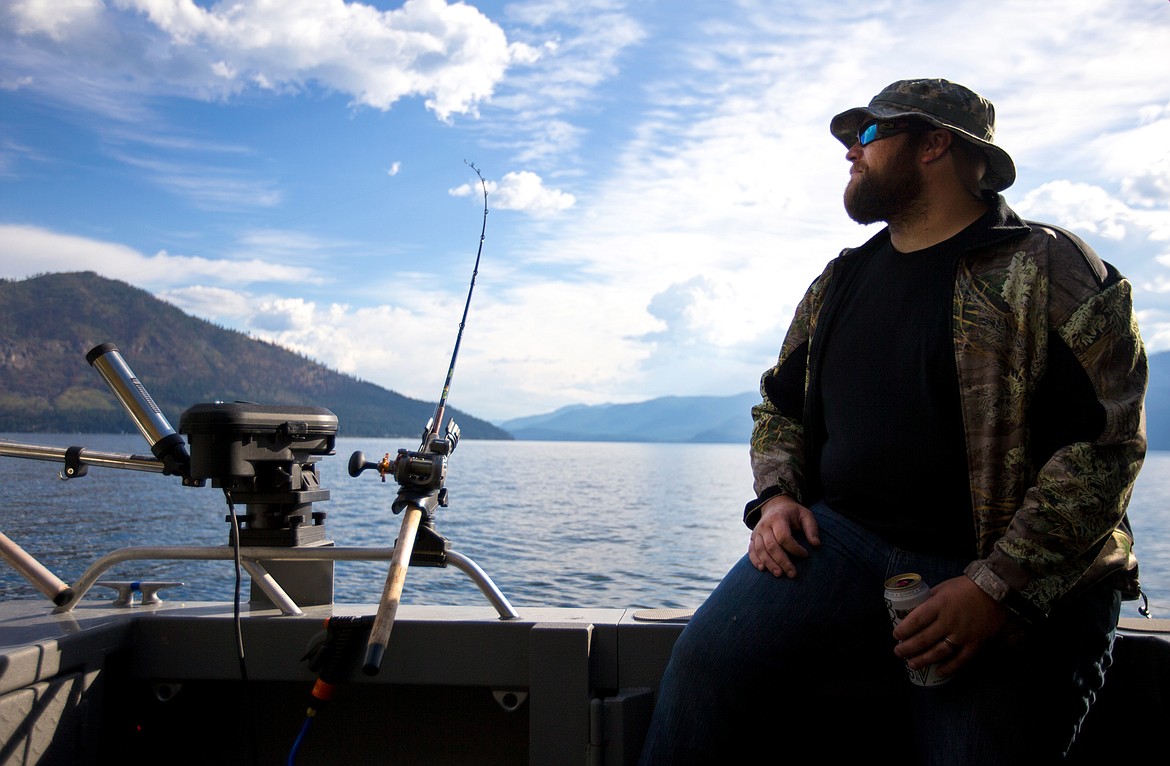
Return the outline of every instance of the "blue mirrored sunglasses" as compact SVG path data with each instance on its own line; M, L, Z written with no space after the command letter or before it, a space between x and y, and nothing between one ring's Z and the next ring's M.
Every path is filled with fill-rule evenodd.
M858 145L864 147L878 140L902 133L925 128L930 126L918 121L910 120L891 121L876 120L865 123L860 129L857 134Z

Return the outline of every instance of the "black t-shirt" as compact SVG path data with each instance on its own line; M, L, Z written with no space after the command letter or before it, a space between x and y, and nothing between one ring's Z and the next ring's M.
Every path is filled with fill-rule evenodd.
M819 464L827 505L869 527L900 548L972 556L975 548L969 484L952 335L952 309L957 239L913 253L898 253L889 242L855 264L858 271L835 313L825 344L821 380L825 440Z

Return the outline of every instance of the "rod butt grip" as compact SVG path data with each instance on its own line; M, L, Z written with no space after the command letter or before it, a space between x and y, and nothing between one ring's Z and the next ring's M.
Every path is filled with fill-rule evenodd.
M372 644L367 647L366 657L362 669L364 674L368 676L373 676L378 674L381 666L385 647L377 644Z

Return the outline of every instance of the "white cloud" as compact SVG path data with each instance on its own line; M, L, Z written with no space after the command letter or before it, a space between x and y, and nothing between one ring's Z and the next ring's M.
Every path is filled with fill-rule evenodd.
M7 279L23 279L36 274L63 271L97 270L102 267L111 268L116 272L135 272L147 262L142 254L124 245L61 234L36 227L5 225L0 227L0 273Z
M316 307L313 303L301 298L291 298L283 297L262 301L251 323L259 331L300 333L314 326Z
M172 193L188 200L201 209L217 211L234 211L242 207L253 208L271 208L279 206L285 194L269 180L251 178L232 167L218 167L207 164L194 164L165 161L124 153L119 153L119 159L123 162L143 170L152 182Z
M1059 180L1043 184L1029 191L1016 205L1017 212L1026 217L1053 221L1060 220L1065 227L1076 229L1104 238L1117 240L1125 238L1143 215L1145 211L1134 211L1122 201L1099 186L1087 183Z
M253 258L237 260L216 260L207 258L174 255L161 251L149 256L125 245L50 231L39 227L0 224L0 276L11 279L22 279L41 273L79 271L92 271L106 277L156 289L202 281L242 284L270 282L320 281L320 276L307 268Z
M511 210L523 212L538 218L551 217L574 206L576 200L573 194L545 187L541 177L529 171L519 171L506 173L499 182L486 181L490 209ZM465 184L448 191L452 196L481 198L483 192L481 185L477 182Z
M477 104L491 96L513 59L531 63L537 54L525 45L509 43L502 29L471 5L433 0L408 0L399 8L382 12L370 4L332 0L289 0L277 3L249 0L203 6L186 0L140 0L41 2L8 2L3 10L7 26L21 42L21 53L10 51L5 69L31 72L37 88L70 92L77 90L74 73L85 72L87 80L103 80L104 89L153 91L190 96L223 97L252 89L295 90L316 87L349 95L353 104L385 110L404 97L419 96L441 120L475 111ZM56 59L56 66L42 66L47 58Z
M1114 193L1096 184L1060 180L1043 184L1031 190L1013 206L1025 218L1054 223L1076 231L1089 240L1094 249L1139 284L1170 279L1170 272L1157 266L1170 267L1170 258L1165 243L1170 241L1170 200L1164 199L1155 207L1142 200L1140 205L1132 205L1124 179Z
M596 101L606 99L601 87L620 76L622 59L650 36L625 3L612 0L537 0L510 4L504 9L509 21L515 22L509 33L527 46L528 57L514 57L515 66L493 97L485 131L488 141L509 145L520 163L563 167L579 158L577 151L589 133L583 112L596 114Z
M205 318L213 318L217 323L230 326L246 326L246 319L252 315L254 302L249 295L238 290L224 287L201 285L188 285L162 290L157 294L159 298L175 305L193 316Z
M456 315L459 305L429 294L410 294L403 305L353 306L268 293L255 293L229 288L182 288L163 292L159 295L192 315L228 323L252 336L304 354L335 369L427 402L439 395L453 338L449 324L435 321L435 317ZM466 409L463 403L454 406Z
M1119 180L1122 195L1128 204L1147 209L1170 210L1170 103L1158 105L1148 105L1128 114L1128 121L1112 131L1101 132L1088 143L1091 160L1096 170L1107 178ZM1162 235L1170 234L1169 224Z
M100 26L104 5L100 0L23 0L9 3L0 12L13 29L20 35L41 34L56 42L64 42L89 33Z
M1143 338L1148 348L1152 352L1170 350L1170 278L1170 203L1165 198L1152 205L1140 199L1138 205L1129 204L1134 195L1127 193L1124 181L1113 192L1094 184L1061 180L1043 184L1029 191L1015 206L1020 215L1037 220L1057 223L1084 236L1099 255L1119 269L1134 285L1135 303Z
M646 337L656 342L682 346L701 345L713 347L724 346L737 346L752 339L754 333L752 323L744 321L740 315L725 310L727 305L734 301L738 292L733 284L725 280L717 280L704 276L696 276L684 282L671 285L651 298L647 308L648 312L663 324L662 330L649 333Z

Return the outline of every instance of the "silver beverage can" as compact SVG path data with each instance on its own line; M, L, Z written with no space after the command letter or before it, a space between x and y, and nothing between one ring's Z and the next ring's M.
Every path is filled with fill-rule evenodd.
M905 573L889 578L885 583L884 597L888 613L895 628L915 607L926 601L931 587L917 573ZM907 665L907 672L912 683L922 686L936 686L947 682L950 678L937 674L937 665L933 664L925 668L914 669Z

